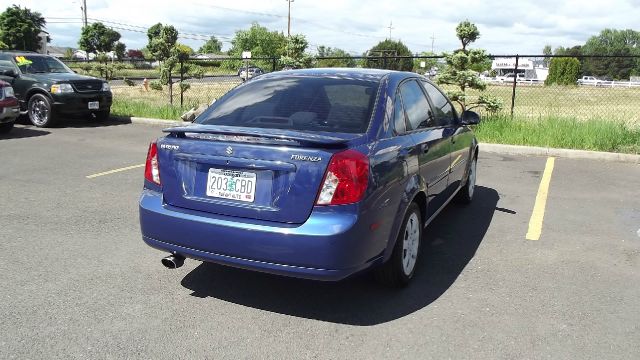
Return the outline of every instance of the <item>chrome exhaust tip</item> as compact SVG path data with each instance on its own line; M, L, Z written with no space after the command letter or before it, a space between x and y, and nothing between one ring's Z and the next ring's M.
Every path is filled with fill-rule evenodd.
M172 254L168 256L165 256L167 257L161 259L161 262L166 268L171 269L175 269L181 267L184 263L185 258L183 256L176 254Z

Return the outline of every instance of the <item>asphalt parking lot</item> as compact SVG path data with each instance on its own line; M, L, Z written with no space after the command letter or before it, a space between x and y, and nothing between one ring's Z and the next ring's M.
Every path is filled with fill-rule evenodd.
M570 359L640 359L640 165L557 158L550 179L539 240L527 240L532 214L548 159L544 157L521 157L481 153L476 198L471 206L450 205L428 229L425 249L413 284L404 290L383 289L366 275L338 283L319 283L255 273L187 260L184 267L171 271L159 265L163 254L144 245L139 234L137 203L143 180L143 164L149 140L161 135L159 127L116 123L97 124L74 121L52 129L39 129L22 124L0 139L0 263L1 297L0 358L299 358Z

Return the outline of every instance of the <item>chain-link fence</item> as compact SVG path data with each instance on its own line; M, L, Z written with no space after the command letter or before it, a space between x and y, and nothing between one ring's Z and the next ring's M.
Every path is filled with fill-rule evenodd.
M509 56L493 56L477 69L480 76L488 85L482 93L499 98L503 106L497 114L522 119L534 119L542 117L557 117L584 120L594 119L617 120L640 126L640 56L569 56L513 55ZM209 103L244 81L264 73L283 69L277 58L256 58L249 60L234 58L216 59L191 59L176 66L172 73L171 81L160 81L160 63L151 61L135 60L102 64L90 61L67 61L67 65L79 73L110 79L115 101L138 102L153 106L178 106L185 109ZM417 57L388 55L369 57L339 57L315 58L314 67L372 67L414 71L436 80L446 67L444 59L438 56ZM479 96L482 92L467 89L466 94L471 98ZM446 90L455 90L454 85L440 85ZM569 61L576 69L567 69Z

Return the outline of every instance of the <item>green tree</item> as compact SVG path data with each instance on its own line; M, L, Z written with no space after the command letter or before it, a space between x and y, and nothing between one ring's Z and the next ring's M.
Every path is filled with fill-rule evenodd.
M165 26L161 23L157 23L148 29L147 34L149 42L146 48L153 56L157 60L161 62L160 71L160 83L168 85L169 93L169 102L173 105L173 89L172 74L174 69L179 63L180 50L176 48L178 36L178 32L173 26L169 25Z
M74 52L72 48L66 48L64 54L64 58L67 59L72 59L74 54Z
M241 57L243 51L251 51L253 58L260 57L266 57L279 58L286 54L285 49L287 42L287 38L282 32L274 31L270 31L265 27L260 25L255 21L248 30L237 30L231 42L232 44L231 49L227 52L230 56L238 58ZM241 66L244 66L244 62L235 60L223 62L223 65L227 68L231 68L236 69ZM273 61L255 60L251 61L256 65L265 68L269 68L273 65Z
M587 55L640 56L640 32L628 29L626 30L604 29L599 35L589 38L582 48L582 54ZM630 75L640 74L640 60L631 58L615 58L584 58L583 63L583 67L585 75L606 76L616 79L629 79Z
M443 53L447 67L437 76L436 81L440 84L455 85L459 89L452 91L447 91L450 99L459 103L463 111L479 107L483 107L492 112L500 110L503 104L496 98L484 94L476 97L472 97L467 94L467 90L472 89L482 91L486 90L486 84L480 78L478 72L473 69L479 67L487 61L488 57L485 51L481 49L468 49L468 46L480 37L480 33L476 25L467 20L460 23L456 28L456 34L461 43L462 47L452 53Z
M165 61L172 55L172 51L176 44L178 36L178 31L173 26L169 25L165 26L161 23L157 23L148 29L147 34L149 43L146 48L151 54L153 58L159 61Z
M411 71L413 68L413 60L409 58L397 58L397 56L411 56L413 55L406 45L399 40L397 41L388 39L378 43L367 52L368 57L375 57L373 58L366 58L363 65L368 68L375 68L395 70L406 71Z
M118 32L110 28L99 22L97 22L83 27L80 38L78 43L80 48L88 53L104 53L113 51L116 44L121 36Z
M0 50L5 50L9 48L4 42L0 41Z
M581 65L579 60L576 58L553 58L550 63L549 73L545 81L545 85L575 85L580 73L580 69Z
M180 106L184 106L184 93L190 88L190 84L184 79L189 76L202 77L202 70L197 66L188 63L189 58L194 54L194 50L185 44L177 43L172 51L172 56L176 58L178 62L178 72L180 76L180 80L178 83L178 89L180 93Z
M345 51L341 49L322 46L318 46L318 56L316 64L317 67L356 67L356 61ZM342 59L321 59L326 57L339 57Z
M222 49L222 42L215 37L216 36L211 36L209 40L208 40L200 47L198 51L199 53L208 54L220 54Z
M44 29L46 22L40 13L31 11L30 9L21 7L16 5L12 5L5 10L0 16L0 41L6 45L9 49L13 49L29 51L38 51L40 48L40 34ZM47 41L51 40L47 36Z
M285 51L286 55L280 56L280 62L283 66L295 68L305 68L310 67L313 59L306 51L308 43L304 35L297 34L295 35L291 35L287 40Z
M413 61L413 71L419 73L424 74L434 67L436 67L438 59L434 57L437 55L431 51L427 51L420 53L420 56L431 57L433 58L415 58ZM421 67L421 62L425 62L425 67Z
M548 44L544 46L543 51L542 50L543 55L549 56L553 54L552 48L550 44L549 46ZM545 67L549 67L550 61L551 58L547 57L546 56L543 60L543 63Z
M255 21L248 30L242 30L236 31L235 35L231 42L232 46L228 54L234 57L240 57L243 51L251 51L253 57L279 57L286 54L285 49L287 42L287 38L282 32L274 31L270 31L265 27L260 25Z
M117 42L114 46L114 48L113 50L118 60L122 60L125 56L126 50L126 46L125 44L121 42Z

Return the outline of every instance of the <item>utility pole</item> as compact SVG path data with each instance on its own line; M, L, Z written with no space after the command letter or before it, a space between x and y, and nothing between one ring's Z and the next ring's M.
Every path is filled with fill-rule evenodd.
M434 42L436 38L435 39L435 35L436 34L432 33L431 40L432 40L431 47L431 52L433 55L434 51Z
M296 0L286 0L288 3L288 29L287 36L290 37L291 29L291 3L295 1Z
M389 40L391 40L392 29L393 31L394 27L392 25L392 21L391 21L389 26L387 27L389 30Z
M87 13L87 9L86 0L82 0L82 7L81 5L82 15L83 27L86 27L88 24Z

